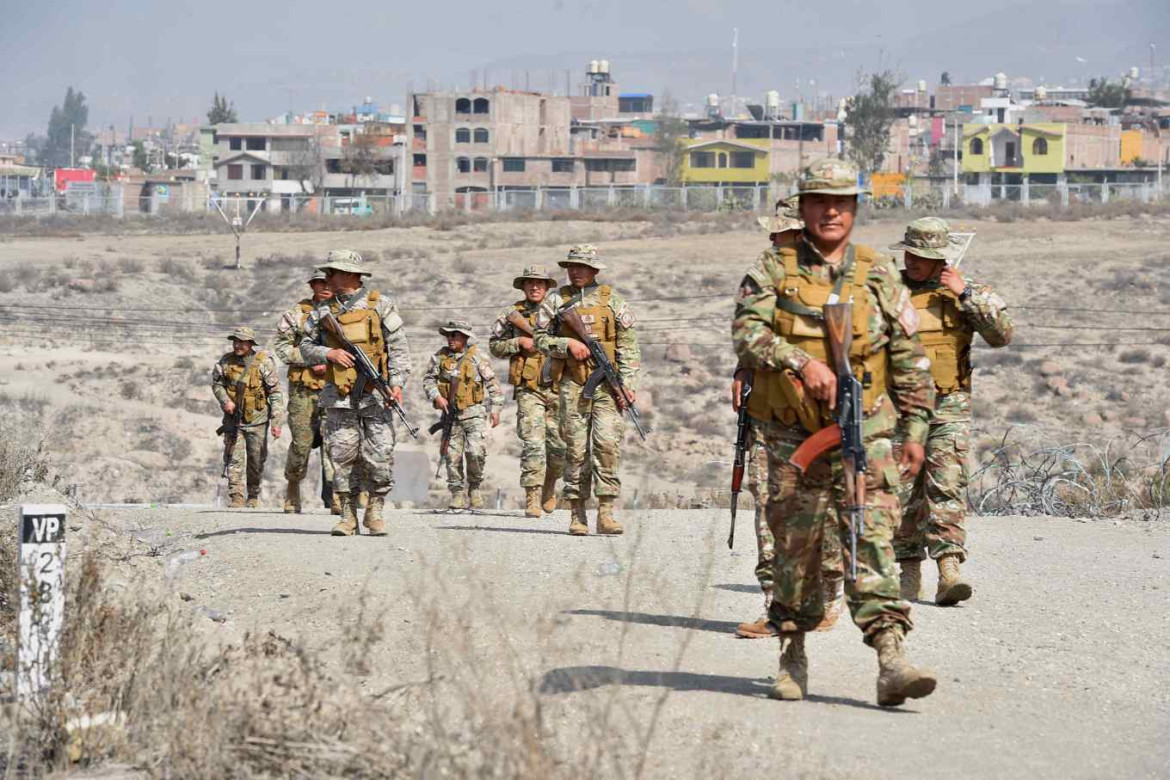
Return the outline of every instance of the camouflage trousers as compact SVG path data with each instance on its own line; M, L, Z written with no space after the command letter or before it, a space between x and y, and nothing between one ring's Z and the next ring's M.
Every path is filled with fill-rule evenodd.
M547 468L558 479L564 470L565 445L560 433L558 396L554 388L539 390L518 387L515 396L517 407L517 432L522 444L520 485L524 488L542 486Z
M787 461L807 434L801 429L757 421L753 422L767 452L769 480L768 522L775 540L774 590L769 612L772 622L792 622L799 631L812 631L824 616L824 544L832 536L841 550L842 566L848 571L850 559L850 522L839 454L833 452L815 462L804 476ZM879 630L898 624L908 631L912 627L909 604L901 599L891 539L900 516L895 490L899 477L893 456L891 438L875 436L866 442L868 461L865 522L857 541L857 581L844 583L845 596L854 622L861 630L868 644Z
M775 540L768 521L768 502L769 498L767 449L757 437L748 452L747 473L748 488L753 497L755 506L755 526L758 554L755 573L767 605L772 602L775 553ZM827 580L841 580L843 576L843 565L838 537L834 534L825 534L821 540L822 563L822 577ZM780 483L781 491L797 489L795 478Z
M624 419L612 395L601 388L592 402L582 397L583 386L565 378L560 385L560 410L561 434L565 443L565 455L563 497L570 500L587 497L590 483L597 497L616 497L620 495L621 485L619 476L621 457L620 449L625 427Z
M482 483L486 458L485 436L487 419L483 414L457 420L453 427L448 449L447 467L447 482L449 491L453 493L463 493L465 478L468 489L478 489Z
M356 492L364 488L373 495L384 496L393 489L394 448L396 439L390 411L378 403L369 403L355 410L346 406L326 409L325 440L333 466L333 490L340 493Z
M970 450L970 421L932 423L926 445L926 460L922 470L915 479L905 479L900 486L899 497L903 510L901 523L895 536L894 547L897 560L922 560L927 553L933 560L949 554L958 554L964 562L967 556L965 518L967 505L968 461Z
M265 460L265 441L268 431L267 424L253 427L240 427L240 434L233 451L228 471L228 498L241 498L245 496L245 490L247 498L256 498L260 496Z
M289 386L287 409L290 443L284 475L289 482L301 482L306 474L316 430L320 426L324 437L324 425L321 420L323 414L318 404L320 392L298 384ZM327 447L323 445L321 449L325 480L332 480L333 468L328 455Z

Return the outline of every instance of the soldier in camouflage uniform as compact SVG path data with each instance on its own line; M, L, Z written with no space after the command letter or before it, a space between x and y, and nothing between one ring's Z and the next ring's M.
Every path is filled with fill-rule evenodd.
M761 438L753 435L747 457L747 474L748 488L753 495L755 510L755 527L758 551L755 573L764 597L764 613L756 621L740 623L735 632L738 637L752 639L776 636L776 628L769 618L768 611L772 600L774 557L774 539L768 524L768 482L767 451ZM826 614L816 630L827 630L835 624L841 612L843 571L840 551L835 534L825 534L822 539L823 567L822 582L825 589ZM796 246L803 226L795 199L777 201L774 215L758 217L758 222L768 233L773 249ZM743 381L749 372L741 368L736 371L732 387L733 410L738 413ZM782 487L795 487L787 484Z
M305 476L316 431L324 429L320 417L319 396L326 383L327 364L309 365L305 363L299 347L304 335L304 327L309 315L316 306L332 297L323 271L315 270L307 282L313 295L300 301L285 312L278 323L273 349L277 357L288 366L288 422L291 440L285 468L287 487L283 509L287 513L300 513L302 509L300 485ZM321 446L324 478L331 480L333 468L328 458L326 445Z
M256 335L252 328L244 326L235 329L227 338L232 341L232 349L218 360L212 370L212 391L223 412L225 425L235 414L238 388L242 387L244 407L238 439L229 464L228 483L229 507L258 507L267 449L267 434L270 423L274 439L280 437L283 418L283 398L279 385L279 378L275 363L267 352L256 350ZM245 482L247 498L245 504Z
M514 396L517 406L517 433L522 443L520 483L526 494L526 517L541 517L542 511L549 514L556 509L556 483L563 471L565 447L559 429L557 387L552 383L548 358L536 350L534 339L508 319L519 315L528 323L529 333L534 334L532 324L549 289L555 286L555 280L542 265L526 267L513 281L513 287L524 292L524 299L515 303L500 315L493 327L489 343L492 356L509 359L509 383L514 386Z
M838 378L828 366L829 350L823 322L823 305L833 300L852 301L853 341L849 359L864 388L867 500L865 524L858 537L857 581L845 583L845 593L853 620L878 655L877 702L887 707L930 694L937 683L933 673L914 667L906 660L902 642L911 625L909 604L900 598L891 542L900 517L895 492L900 480L899 466L915 474L921 467L934 390L924 349L917 337L918 317L891 259L850 241L859 192L857 169L847 162L828 158L806 168L799 181L800 213L806 227L797 246L766 250L742 280L732 331L734 346L744 367L757 371L748 410L769 454L769 525L775 538L774 594L769 613L780 635L780 667L770 696L786 701L807 696L808 667L803 638L821 622L825 611L821 541L825 533L837 534L849 565L849 519L839 450L829 452L802 475L789 461L798 445L832 420ZM893 457L892 440L900 413L907 434L901 465Z
M447 462L447 483L451 496L449 508L455 510L467 508L482 509L484 504L480 487L483 480L486 457L484 421L489 415L484 403L485 395L491 402L490 423L492 428L499 426L504 397L503 391L487 357L479 352L477 345L467 345L475 335L470 325L464 322L450 321L438 329L448 343L431 357L423 382L424 393L435 408L446 414L452 403L457 414L448 445ZM465 474L468 494L465 499Z
M624 298L609 285L598 285L595 277L606 267L599 261L597 248L589 244L571 247L566 260L558 264L567 270L570 284L548 294L536 318L536 349L553 359L552 380L559 383L561 432L566 444L563 496L569 503L571 512L570 535L588 535L585 505L588 498L582 488L591 481L599 502L596 527L598 534L622 534L623 528L613 515L614 503L620 494L620 453L625 424L622 413L626 403L634 403L639 380L641 356L634 327L635 318ZM604 383L592 401L582 397L583 386L593 367L587 345L572 335L556 315L563 305L573 305L617 369L629 395L620 402Z
M334 297L313 311L305 324L305 335L300 347L303 359L309 366L328 362L327 383L321 393L320 404L327 414L325 439L334 465L333 491L341 497L341 518L332 531L333 535L350 536L358 531L357 513L359 478L370 492L363 523L371 535L382 536L388 532L382 514L386 496L393 488L393 453L395 442L392 410L383 404L381 396L368 385L362 394L354 393L359 378L352 356L319 324L323 311L331 311L350 341L368 356L391 387L396 402L401 403L402 389L411 371L409 347L404 324L393 299L379 291L364 288L361 277L372 275L357 251L335 249L318 269L324 271Z
M926 553L938 563L938 585L935 600L939 606L951 606L971 597L973 588L960 577L960 565L968 556L964 525L971 429L971 344L977 332L990 347L1003 347L1011 342L1012 326L1005 302L989 287L964 276L953 265L961 256L945 220L930 217L916 220L908 226L903 241L890 247L905 252L904 280L920 320L919 334L929 357L936 390L936 402L927 437L925 468L913 479L904 479L900 493L903 515L893 546L900 565L902 599L918 600L921 589L921 563Z

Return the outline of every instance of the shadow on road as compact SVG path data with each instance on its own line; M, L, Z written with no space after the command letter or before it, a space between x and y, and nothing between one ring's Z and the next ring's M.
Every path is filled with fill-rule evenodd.
M713 588L726 591L741 593L760 594L761 590L759 584L745 584L726 583L722 584L717 584L712 586Z
M497 527L462 525L436 526L437 530L483 531L510 533L537 534L543 534L564 535L565 531L548 529L538 529L515 527Z
M564 611L564 614L602 617L606 619L621 622L638 623L657 626L698 630L720 633L733 633L738 625L735 621L720 621L678 616L649 614L645 613L582 609Z
M240 534L277 534L300 535L330 535L330 529L313 530L290 528L237 528L195 535L194 539L203 539Z

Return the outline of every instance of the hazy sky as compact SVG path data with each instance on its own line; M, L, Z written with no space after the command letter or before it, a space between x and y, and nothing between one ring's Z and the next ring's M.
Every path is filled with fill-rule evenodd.
M847 93L858 70L890 65L912 82L924 77L933 85L944 69L957 81L976 81L997 71L1056 82L1102 74L1114 76L1129 65L1147 66L1152 42L1160 65L1170 65L1170 0L1000 0L919 2L915 0L813 2L522 0L506 3L458 0L444 2L209 0L191 4L137 0L0 1L0 139L43 131L50 111L71 84L88 95L91 125L126 126L132 114L137 125L202 119L216 89L234 100L242 120L261 120L289 109L347 109L369 95L381 104L402 103L407 86L463 86L486 67L490 82L523 87L526 82L534 89L563 88L568 67L574 91L589 58L607 58L623 91L670 92L684 102L699 102L706 93L730 91L732 28L739 27L740 58L739 93L756 97L774 87L789 101L798 91Z

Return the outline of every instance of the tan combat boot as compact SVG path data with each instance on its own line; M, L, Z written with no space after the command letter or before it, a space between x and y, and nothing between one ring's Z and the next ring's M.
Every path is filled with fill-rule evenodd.
M284 513L301 513L300 482L289 480L287 484L286 495L283 506Z
M973 591L971 586L960 579L960 556L956 553L940 556L937 562L939 575L935 603L939 606L952 606L972 597Z
M333 490L331 502L331 515L340 515L342 511L340 493Z
M570 499L570 508L571 522L569 528L569 535L584 536L589 534L585 509L585 502L581 499Z
M245 500L243 496L229 496L228 509L243 508L245 505Z
M387 528L382 516L385 500L384 496L371 495L366 506L363 523L364 526L368 529L371 536L383 536L387 535Z
M363 508L367 506L369 501L370 495L367 490L361 490L358 496L357 506Z
M451 498L447 507L451 510L464 510L467 506L466 498L462 490L451 492Z
M331 534L335 536L352 536L357 532L358 526L358 520L356 512L356 508L355 493L341 493L341 518L337 524L332 529Z
M774 624L770 623L768 613L765 611L764 615L754 622L739 623L734 634L738 637L748 639L758 639L778 636L778 631Z
M482 494L479 488L477 487L469 489L469 507L472 509L484 509L484 502Z
M900 595L903 600L910 601L918 601L921 596L921 559L908 559L900 562Z
M541 494L541 488L533 486L525 488L525 497L526 501L525 508L525 517L542 517Z
M554 512L557 506L556 486L557 476L551 469L546 469L546 472L543 484L541 488L541 506L544 513L550 513Z
M780 644L782 651L780 658L778 675L769 693L769 697L777 700L800 701L807 695L808 671L808 662L804 646L805 632L786 633L780 634Z
M877 683L877 703L881 706L899 706L908 698L922 698L931 694L936 687L937 679L933 670L916 668L906 660L903 647L904 633L901 626L891 626L874 635L873 646L877 651L880 671Z
M619 522L613 517L613 509L616 497L610 496L599 497L599 504L597 516L597 533L604 535L621 535L623 532L623 528Z
M245 503L245 508L259 508L259 500L258 496L252 496L247 499Z

